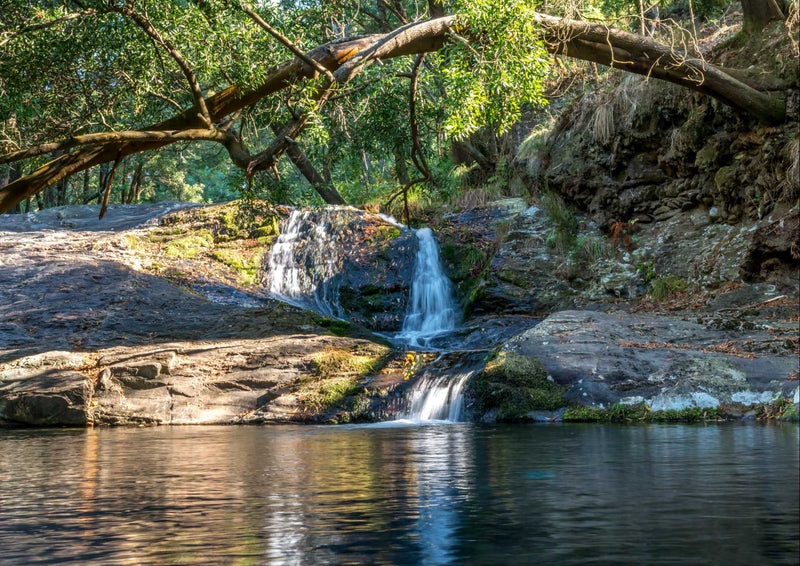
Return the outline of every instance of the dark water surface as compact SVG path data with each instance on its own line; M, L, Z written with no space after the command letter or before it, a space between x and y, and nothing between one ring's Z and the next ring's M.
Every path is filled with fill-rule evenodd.
M152 563L288 564L347 563L422 564L797 564L799 560L798 426L602 426L598 425L526 426L435 425L398 427L209 427L72 430L0 430L0 562L4 564L59 563L133 564Z

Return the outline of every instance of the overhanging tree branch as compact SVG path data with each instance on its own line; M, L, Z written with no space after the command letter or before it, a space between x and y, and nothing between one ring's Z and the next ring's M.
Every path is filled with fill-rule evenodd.
M759 91L727 74L725 70L696 58L689 58L650 38L596 24L537 14L533 20L542 27L546 48L552 52L612 66L627 71L672 82L713 97L767 122L779 122L785 119L785 103ZM204 129L232 114L315 73L301 58L270 69L259 87L245 91L233 86L207 99L199 97L193 107L165 121L145 128L143 138L122 138L85 146L55 159L0 190L0 213L62 179L93 166L135 153L156 149L178 140L178 132ZM408 24L387 34L373 35L332 42L306 53L306 57L327 69L339 84L348 83L373 61L440 50L448 39L450 30L456 26L456 17L449 16ZM236 164L252 170L270 167L286 148L286 137L294 139L307 122L308 116L301 115L293 120L267 149L256 156L256 166L252 166L253 158L240 141L226 132L221 139ZM317 104L323 103L333 85L323 85ZM154 132L166 132L164 137L150 136ZM460 30L468 39L470 30Z

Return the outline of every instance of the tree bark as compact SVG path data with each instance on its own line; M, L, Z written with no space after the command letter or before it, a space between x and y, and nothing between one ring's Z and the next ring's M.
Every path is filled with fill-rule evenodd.
M291 161L327 204L334 205L344 205L348 204L332 184L327 182L325 178L320 174L296 143L290 143L287 148L287 155ZM272 124L272 131L278 136L279 130Z
M759 33L770 21L785 19L786 15L782 9L781 4L778 0L742 0L742 4L744 19L744 23L743 28L746 33Z

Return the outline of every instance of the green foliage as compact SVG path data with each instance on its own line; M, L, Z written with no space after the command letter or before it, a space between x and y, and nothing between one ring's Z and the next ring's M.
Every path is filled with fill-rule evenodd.
M463 139L487 125L499 132L505 131L518 120L524 105L540 106L546 103L543 93L543 79L548 72L550 58L537 34L531 18L526 16L535 11L536 3L526 0L499 2L495 0L457 0L453 6L453 12L459 14L458 33L467 33L473 38L480 38L480 45L472 45L458 35L442 52L443 81L448 93L447 107L449 113L444 128L447 133L458 139Z
M574 214L561 197L555 193L549 192L541 196L540 203L547 215L547 219L557 231L567 234L576 234L578 229L578 221Z
M648 295L657 299L662 299L676 293L685 291L689 286L687 281L681 277L673 275L667 275L669 276L659 277L652 280L648 288Z

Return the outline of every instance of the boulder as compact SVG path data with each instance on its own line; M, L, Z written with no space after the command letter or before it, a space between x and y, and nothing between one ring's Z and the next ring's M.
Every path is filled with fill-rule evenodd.
M785 355L751 353L759 341L772 338L767 331L726 332L678 318L579 311L562 311L547 317L543 322L511 339L504 345L503 350L517 355L540 360L552 380L564 389L564 403L603 408L619 403L632 405L644 403L652 410L679 410L692 407L711 408L732 404L767 403L779 397L793 398L796 394L798 361L795 353L786 351Z
M70 352L52 351L23 358L10 364L0 365L0 420L38 426L85 426L90 420L88 414L93 390L92 381L80 370L88 364L82 355Z

